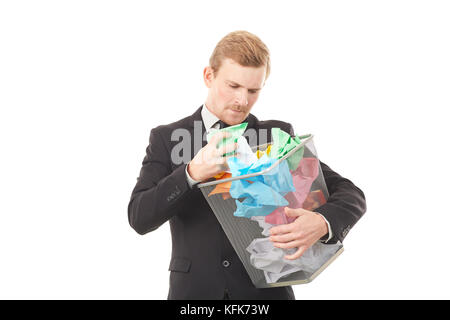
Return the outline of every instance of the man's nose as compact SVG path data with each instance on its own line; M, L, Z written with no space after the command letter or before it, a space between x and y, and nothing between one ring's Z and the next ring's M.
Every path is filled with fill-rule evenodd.
M236 101L237 104L241 106L247 106L248 104L248 95L246 91L247 90L239 90L237 94Z

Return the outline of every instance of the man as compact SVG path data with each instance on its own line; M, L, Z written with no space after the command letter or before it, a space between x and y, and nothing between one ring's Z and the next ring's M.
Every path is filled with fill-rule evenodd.
M169 219L172 237L172 256L169 267L171 272L168 299L295 299L292 287L284 287L259 289L253 285L242 263L231 245L218 221L200 191L194 184L208 179L223 171L227 167L224 155L235 150L237 146L232 143L217 149L217 145L227 134L218 133L207 143L203 138L201 147L195 143L196 137L189 142L188 164L173 160L173 150L179 142L173 139L174 130L183 130L194 136L196 125L201 123L202 133L211 129L248 122L247 130L265 131L269 133L268 141L271 141L270 128L278 127L294 136L293 127L288 123L274 120L261 122L250 112L270 72L269 51L263 42L253 34L238 30L227 35L218 43L210 59L210 65L204 69L204 81L209 90L205 103L190 116L168 125L158 126L152 130L139 178L132 194L128 209L129 224L141 235L156 229ZM350 229L365 212L365 200L363 192L352 183L321 162L321 166L330 195L328 202L313 212L302 209L286 209L286 214L297 218L293 223L271 228L271 238L277 248L298 248L296 252L285 259L297 259L308 248L317 241L332 243L343 240Z

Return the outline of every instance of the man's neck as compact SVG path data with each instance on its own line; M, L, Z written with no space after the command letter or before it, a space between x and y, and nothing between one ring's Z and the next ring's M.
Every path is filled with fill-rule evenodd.
M214 113L216 112L212 111L213 110L209 108L206 102L204 104L204 108L205 106L207 110L213 115L217 118L219 119L219 117Z

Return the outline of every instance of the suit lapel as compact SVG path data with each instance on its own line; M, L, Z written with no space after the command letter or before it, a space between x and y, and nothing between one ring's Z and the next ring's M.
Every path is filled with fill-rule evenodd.
M202 105L190 116L188 123L188 129L190 134L191 140L191 159L197 154L200 149L204 147L208 143L203 139L206 129L201 115Z

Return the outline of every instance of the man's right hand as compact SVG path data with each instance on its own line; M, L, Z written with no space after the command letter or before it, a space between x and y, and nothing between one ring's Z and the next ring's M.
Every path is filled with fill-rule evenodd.
M216 175L224 171L228 170L227 159L228 158L233 156L224 157L223 155L235 151L237 148L237 143L230 143L219 148L217 148L218 143L223 139L231 136L230 132L219 132L214 135L206 146L199 150L199 151L188 165L187 170L190 177L197 181L203 181Z

